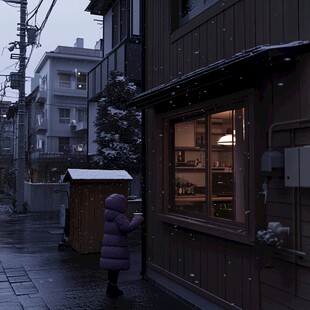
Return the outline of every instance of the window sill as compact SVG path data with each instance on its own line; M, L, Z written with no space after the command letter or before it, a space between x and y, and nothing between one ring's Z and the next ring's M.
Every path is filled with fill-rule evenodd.
M254 245L254 241L249 238L251 237L244 232L245 231L240 231L240 228L224 227L219 226L215 223L212 223L193 218L191 218L184 216L169 214L158 214L158 220L164 223L175 225L189 229L199 232L223 238L229 240L238 242L249 245Z

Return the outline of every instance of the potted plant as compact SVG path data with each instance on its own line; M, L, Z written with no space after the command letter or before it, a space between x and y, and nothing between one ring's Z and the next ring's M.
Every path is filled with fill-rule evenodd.
M284 242L283 241L273 230L269 229L265 230L259 230L256 235L258 243L259 243L261 250L263 267L267 268L271 268L274 267L274 260L273 258L275 249L279 249L282 248Z

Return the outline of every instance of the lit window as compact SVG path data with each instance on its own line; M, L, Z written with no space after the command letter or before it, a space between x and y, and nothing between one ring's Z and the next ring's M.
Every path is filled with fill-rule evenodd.
M70 109L64 108L60 108L59 111L59 123L62 124L69 124L70 122Z
M245 223L247 181L247 149L245 121L245 108L239 109L229 110L218 113L188 117L184 117L170 121L171 136L174 156L171 173L172 184L169 207L169 212L205 219L214 219L232 223ZM222 143L223 137L225 143Z
M77 82L77 89L84 90L86 90L87 82L86 83L87 79L87 75L86 73L78 72L77 73L77 78L76 76Z
M7 109L1 109L1 113L0 116L4 118L8 117L7 116Z

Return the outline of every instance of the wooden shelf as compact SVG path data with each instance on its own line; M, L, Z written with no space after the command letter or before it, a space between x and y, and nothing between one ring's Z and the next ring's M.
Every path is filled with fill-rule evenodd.
M206 148L196 147L175 147L175 151L204 151L205 149Z
M176 170L185 170L189 171L190 170L197 171L201 170L199 171L205 171L205 167L180 167L176 166L175 169Z

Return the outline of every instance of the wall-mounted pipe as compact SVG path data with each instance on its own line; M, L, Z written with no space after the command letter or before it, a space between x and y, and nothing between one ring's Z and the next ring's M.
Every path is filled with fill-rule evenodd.
M290 229L289 227L285 227L279 222L269 222L268 225L268 229L273 231L275 234L280 235L287 235L287 237L290 233Z

